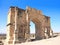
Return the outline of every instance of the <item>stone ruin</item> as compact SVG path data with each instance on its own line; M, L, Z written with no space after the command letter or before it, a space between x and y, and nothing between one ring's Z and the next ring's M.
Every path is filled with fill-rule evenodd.
M35 24L36 33L35 34L35 40L37 40L49 38L52 36L53 32L51 29L50 21L50 17L48 16L43 15L41 11L39 10L37 10L33 8L27 7L26 10L16 7L11 6L8 13L7 27L7 34L6 43L11 44L15 43L13 44L18 43L29 41L31 41L30 36L30 21L34 22Z

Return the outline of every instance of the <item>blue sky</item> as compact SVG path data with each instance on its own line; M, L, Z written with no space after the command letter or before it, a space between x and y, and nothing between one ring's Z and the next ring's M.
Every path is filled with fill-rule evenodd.
M51 17L51 27L54 32L60 32L60 20L59 22L60 18L60 1L58 0L0 0L0 33L6 33L6 29L7 19L8 11L10 6L18 6L20 8L25 9L26 7L27 6L31 6L29 7L36 8L37 10L41 10L43 14ZM33 24L32 23L32 25L33 25ZM33 28L34 30L34 27ZM32 30L32 32L33 32L33 31Z

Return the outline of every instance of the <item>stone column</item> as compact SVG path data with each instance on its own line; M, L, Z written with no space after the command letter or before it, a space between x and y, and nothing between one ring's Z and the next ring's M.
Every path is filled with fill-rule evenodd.
M39 40L39 39L43 39L43 32L42 27L40 23L40 22L35 25L36 27L36 39Z
M25 39L28 39L26 41L30 40L29 39L29 26L28 15L28 8L27 6L26 13L26 30L25 35Z
M8 33L7 31L7 42L8 44L12 44L13 43L14 35L14 27L15 29L14 23L15 13L14 15L15 11L15 7L10 7L9 13L8 14L8 18L7 29Z
M13 44L17 42L15 41L18 41L18 35L17 24L17 15L18 11L16 6L15 8L15 25L14 36Z
M45 27L45 37L47 40L48 36L48 29L49 28Z

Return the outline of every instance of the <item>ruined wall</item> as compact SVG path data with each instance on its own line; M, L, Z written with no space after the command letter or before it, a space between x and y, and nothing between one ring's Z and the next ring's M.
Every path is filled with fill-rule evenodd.
M44 39L44 38L49 38L50 35L50 29L52 28L50 27L50 17L47 16L44 16L41 11L37 10L33 8L27 7L26 10L21 9L17 7L10 7L10 10L8 14L8 23L7 23L7 40L9 40L9 41L12 40L11 42L12 42L17 39L18 41L22 41L23 42L23 41L30 40L30 21L33 21L35 23L35 28L36 28L36 35L35 35L36 39ZM24 40L22 41L22 40Z

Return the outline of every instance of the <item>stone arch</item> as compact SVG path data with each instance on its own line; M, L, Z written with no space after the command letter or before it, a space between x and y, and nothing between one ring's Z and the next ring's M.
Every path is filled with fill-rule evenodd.
M34 39L44 39L46 37L45 34L45 30L46 26L48 31L47 30L48 34L47 32L48 35L46 36L50 36L50 28L51 30L50 25L50 17L42 15L41 11L37 10L33 8L28 7L26 10L18 8L19 7L11 7L8 15L12 15L10 16L12 17L8 16L9 19L7 20L9 20L7 26L8 30L7 31L11 33L7 33L7 42L11 43L15 42L13 43L18 42L26 42L24 41L29 40L30 34L30 28L29 23L30 25L30 20L34 22L35 23L36 33L36 38ZM27 20L28 18L28 22ZM13 17L13 15L14 15L14 16ZM22 28L22 26L23 26L23 27ZM24 29L23 30L23 28L24 28ZM19 31L20 31L20 32L19 33ZM22 32L23 32L23 33L22 34ZM11 42L11 40L12 40L12 41ZM17 42L17 40L18 40L18 41Z
M30 17L29 21L29 25L31 20L35 25L35 32L36 30L35 35L35 39L42 39L42 25L40 24L42 24L40 20L36 18L32 18ZM29 33L30 33L30 27L29 29ZM31 34L29 34L29 35L30 35Z

